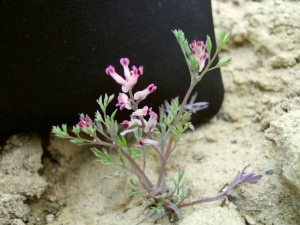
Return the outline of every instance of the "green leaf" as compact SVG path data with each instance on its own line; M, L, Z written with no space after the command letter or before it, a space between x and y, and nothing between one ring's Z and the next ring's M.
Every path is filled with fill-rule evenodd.
M178 185L177 181L173 178L172 178L174 185L177 189Z
M187 123L186 123L182 131L183 132L184 132L189 128L191 123L189 122Z
M137 130L133 132L134 134L134 136L138 143L140 141L139 130Z
M113 94L109 96L108 105L114 98L114 94Z
M63 131L59 126L53 126L52 131L57 137L62 138L68 138L70 137L67 132ZM64 127L64 125L67 126L64 124L61 126Z
M221 48L227 43L230 37L230 33L225 33L227 32L223 30L222 29L218 39L218 47Z
M104 105L100 105L100 107L103 113L106 113L106 107Z
M102 94L97 101L97 102L99 105L104 115L106 113L106 109L105 100L109 100L108 99L104 99L104 104L102 100ZM107 94L105 97L107 98Z
M180 123L183 125L187 123L191 118L192 113L184 112L185 113L181 116L180 121Z
M178 39L178 29L177 31L176 29L172 31L175 37Z
M218 45L221 49L223 47L222 43L223 43L224 38L226 34L227 33L223 30L221 30L221 31L218 38Z
M187 40L185 40L184 45L183 47L186 54L187 58L191 57L192 53L191 51L188 43Z
M114 121L113 130L113 134L117 134L118 132L119 126L117 122L118 121Z
M194 69L193 68L191 61L189 59L185 60L187 61L187 64L190 69ZM192 56L191 58L193 58Z
M125 138L124 137L123 135L122 137L123 147L126 151L128 149L127 144L127 142Z
M139 137L142 137L143 133L143 129L139 129Z
M84 142L82 140L78 139L73 139L69 141L77 145L78 146L83 146L84 144Z
M156 205L158 206L155 206L151 207L151 211L155 213L163 213L164 211L163 204L164 203L160 202Z
M216 68L223 67L227 65L231 62L231 58L226 58L228 59L224 59L220 60L216 66Z
M109 95L105 94L104 102L103 106L104 104L105 108L108 104L108 96Z
M230 38L231 34L230 36L230 33L226 33L225 38L224 36L223 43L222 41L223 46L227 43Z
M136 158L140 156L141 156L140 151L140 149L138 148L131 148L128 150L128 154L129 154L131 158Z
M96 100L100 107L101 104L102 106L102 95L100 95L99 99Z
M184 181L180 188L181 188L182 192L181 196L182 194L182 196L186 196L186 190L185 192L186 186L186 182Z
M178 147L185 145L186 144L182 142L178 142L177 144L177 148Z
M183 178L185 171L186 170L180 170L178 174L178 187L181 182Z
M156 137L160 137L161 136L161 132L160 132L157 130L156 129L153 133L153 135L158 136Z
M102 179L100 180L108 179L119 176L120 177L125 176L123 175L127 172L125 171L116 171L115 173L109 174L99 179Z
M80 132L80 128L77 124L76 126L73 126L72 132L76 135L78 136Z
M184 33L180 30L178 30L178 40L181 45L182 45L183 41L184 43L185 38Z
M131 191L129 194L133 196L142 196L141 192L137 191Z
M133 179L130 178L129 183L130 187L134 190L138 190L138 188L136 184L134 183Z
M210 38L211 37L207 36L206 43L206 48L208 55L210 55L212 47L212 43Z
M98 111L97 110L95 114L96 120L97 121L105 123L104 122L100 112Z
M194 57L192 57L194 56L190 57L191 69L192 71L198 73L199 69L199 66Z
M105 123L108 127L109 126L111 125L111 121L109 116L107 115L106 114Z
M119 136L117 135L114 136L114 141L120 146L124 145L123 144L123 143Z
M67 129L67 125L65 124L62 125L62 130L66 133L68 133Z
M91 150L94 154L97 157L101 159L96 161L98 161L105 165L111 165L115 164L115 163L108 154L106 150L104 149L102 149L102 152L95 148L91 148Z
M86 133L90 135L96 134L95 133L95 128L91 127L87 127L85 130L85 134Z
M95 148L94 148L89 149L93 152L96 157L105 158L105 156L102 152Z
M56 134L57 133L61 132L61 130L59 126L53 126L52 128L52 132Z
M118 153L119 159L121 162L123 166L125 166L125 162L124 158L120 149L118 149Z
M115 134L114 139L118 146L122 148L122 149L127 151L128 149L127 145L126 140L123 136L121 140L120 138L117 134L116 136Z
M179 133L178 132L176 128L174 127L172 127L171 132L172 132L172 136L173 140L176 140L178 136Z
M119 110L117 109L111 114L110 119L111 117L111 121L113 121L117 111Z

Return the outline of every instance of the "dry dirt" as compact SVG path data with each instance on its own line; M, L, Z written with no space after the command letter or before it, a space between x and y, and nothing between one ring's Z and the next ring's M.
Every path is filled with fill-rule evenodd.
M194 200L205 197L214 196L246 165L252 163L247 172L253 171L264 176L257 184L244 184L232 191L224 207L220 207L220 202L206 203L183 209L184 219L180 224L205 225L295 225L300 224L300 142L299 134L300 118L300 7L299 1L263 0L259 2L240 0L212 0L216 34L222 28L232 33L232 37L225 50L220 53L220 58L232 56L232 63L222 70L223 79L226 93L224 102L219 114L208 123L182 136L182 142L187 143L176 150L170 162L167 173L169 177L176 176L177 170L185 168L187 180L193 181L194 189L189 200ZM28 137L16 136L9 140L8 145L1 151L0 174L0 224L7 224L43 224L62 225L108 224L107 225L136 224L148 215L147 203L143 199L128 196L130 189L128 183L130 175L103 181L98 180L101 176L114 172L116 168L102 165L96 162L94 157L87 147L77 147L65 141L52 137L41 161L41 150L23 157L20 170L27 180L21 183L16 191L9 188L5 179L19 179L9 168L17 169L13 165L5 164L4 157L19 158L18 148L28 148L28 143L38 143L41 147L40 138L33 134ZM147 171L154 180L158 172L158 157L152 153L149 157ZM172 224L167 217L156 224ZM151 217L140 224L152 224ZM270 176L264 173L270 170L274 171ZM40 148L31 144L30 148ZM31 163L34 159L37 164Z

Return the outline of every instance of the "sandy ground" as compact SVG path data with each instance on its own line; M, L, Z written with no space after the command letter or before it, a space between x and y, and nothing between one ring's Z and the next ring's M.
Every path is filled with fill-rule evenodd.
M300 225L300 141L300 74L299 70L300 54L300 4L296 1L264 0L260 3L240 0L212 0L216 34L222 28L232 32L232 39L224 51L220 53L220 58L232 56L232 63L222 71L226 93L224 102L219 114L208 123L182 136L182 141L185 145L177 149L170 162L167 173L169 177L175 176L178 170L185 168L187 180L193 181L194 189L189 201L216 195L224 185L231 181L239 170L251 162L251 167L246 169L265 176L256 184L244 184L232 191L224 207L220 207L220 202L206 203L183 209L184 219L180 224L223 225L253 225L257 224L278 225ZM147 202L137 197L130 197L128 182L130 175L100 182L99 177L115 171L114 167L104 166L95 162L95 158L87 148L76 147L70 143L52 137L41 159L41 140L36 135L32 134L26 137L20 136L11 138L1 152L0 171L0 216L0 224L34 224L71 225L97 224L118 225L136 224L148 215ZM28 184L24 181L17 191L11 189L4 181L16 176L9 168L18 169L30 180ZM40 147L35 146L36 153L29 153L21 159L22 168L6 163L5 157L19 157L19 148L28 149L33 147L27 143L38 143ZM152 153L149 157L147 171L154 180L158 172L158 157ZM179 224L179 222L172 222L166 217L156 224ZM151 217L140 224L152 224ZM264 175L269 170L273 170L272 175ZM33 161L35 166L27 166Z

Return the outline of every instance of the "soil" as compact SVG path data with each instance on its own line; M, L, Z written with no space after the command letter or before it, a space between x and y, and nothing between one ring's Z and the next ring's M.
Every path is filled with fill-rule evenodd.
M233 33L229 43L219 55L220 58L232 57L232 63L221 69L226 93L220 113L206 124L184 134L181 139L185 144L177 149L173 155L167 168L168 178L175 177L180 169L185 169L185 179L193 183L194 189L188 201L217 195L226 184L230 183L237 173L250 163L252 165L245 171L265 175L257 184L243 184L231 191L224 207L220 206L220 201L183 208L184 221L180 222L172 215L159 220L156 224L249 225L300 225L300 147L299 143L300 109L300 5L298 1L264 0L260 1L232 0L212 0L216 35L222 28ZM117 225L142 224L153 224L151 217L145 219L150 212L147 201L142 198L130 196L129 178L135 177L128 174L121 178L114 178L102 181L101 177L116 171L115 166L105 166L97 162L88 147L77 147L67 141L51 137L42 157L41 149L25 156L19 169L30 182L27 186L25 181L14 191L5 186L5 179L12 179L7 176L16 176L10 169L12 165L7 162L20 158L18 151L29 143L41 143L40 138L33 133L26 137L17 135L10 138L1 152L0 171L0 206L1 224L20 224L37 225L41 224L64 225L98 224ZM150 153L146 170L151 179L155 180L159 170L157 154ZM26 161L34 160L35 163L22 163Z

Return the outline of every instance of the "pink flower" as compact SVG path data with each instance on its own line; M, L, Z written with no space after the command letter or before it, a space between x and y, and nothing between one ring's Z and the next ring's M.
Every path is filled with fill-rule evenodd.
M121 110L125 107L125 108L130 110L131 108L132 110L132 106L130 100L127 95L123 93L119 93L118 99L118 103L115 105L120 107L120 111Z
M135 128L125 130L119 134L122 136L123 136L128 133L133 132L139 129L137 128L139 127L135 127Z
M192 52L193 56L195 59L199 67L199 71L200 73L203 69L205 64L206 59L208 58L208 54L205 52L206 48L206 46L202 41L198 41L194 40L189 46Z
M85 116L87 117L80 117L80 120L77 125L83 130L85 130L89 127L91 126L91 120L89 116Z
M122 86L122 91L126 93L127 92L134 87L135 84L137 83L138 77L142 75L143 73L143 67L141 66L138 68L134 66L131 68L133 69L130 73L131 75L127 81L127 84L124 86Z
M110 75L117 83L122 85L123 86L127 85L126 84L126 81L118 74L115 72L115 68L114 67L110 65L110 66L107 67L106 70L107 75Z
M157 122L158 116L155 112L151 111L150 113L150 117L147 123L146 124L145 129L144 127L144 132L147 133L150 131L151 132L153 132L156 124Z
M134 99L137 100L142 100L146 98L147 96L148 95L156 90L157 88L154 84L150 84L147 88L142 91L136 92L134 95Z
M129 65L130 62L128 58L121 58L120 61L121 65L122 65L124 70L124 74L127 81L130 77L132 75L130 74Z
M132 119L131 121L125 120L120 124L124 126L123 127L127 129L135 125L140 126L142 125L141 121L138 119Z
M152 108L149 109L148 106L144 106L143 109L139 109L132 113L132 116L145 116L149 114L150 114L150 113L152 110Z
M158 142L153 140L149 139L140 138L140 140L139 144L142 146L157 146L158 144Z
M130 132L134 132L134 131L138 130L139 126L142 126L142 124L140 120L138 119L132 119L131 121L125 120L120 124L124 126L123 127L127 129L127 130L124 131L119 134L122 136L123 136L128 133ZM128 129L129 128L131 129Z
M129 64L130 62L128 58L121 58L120 61L121 65L123 66L125 79L115 72L115 68L112 66L111 65L106 68L106 73L112 77L118 84L122 85L122 91L126 93L133 88L133 86L137 83L138 77L142 75L143 73L143 67L141 66L138 68L134 66L132 67L132 71L129 71Z

